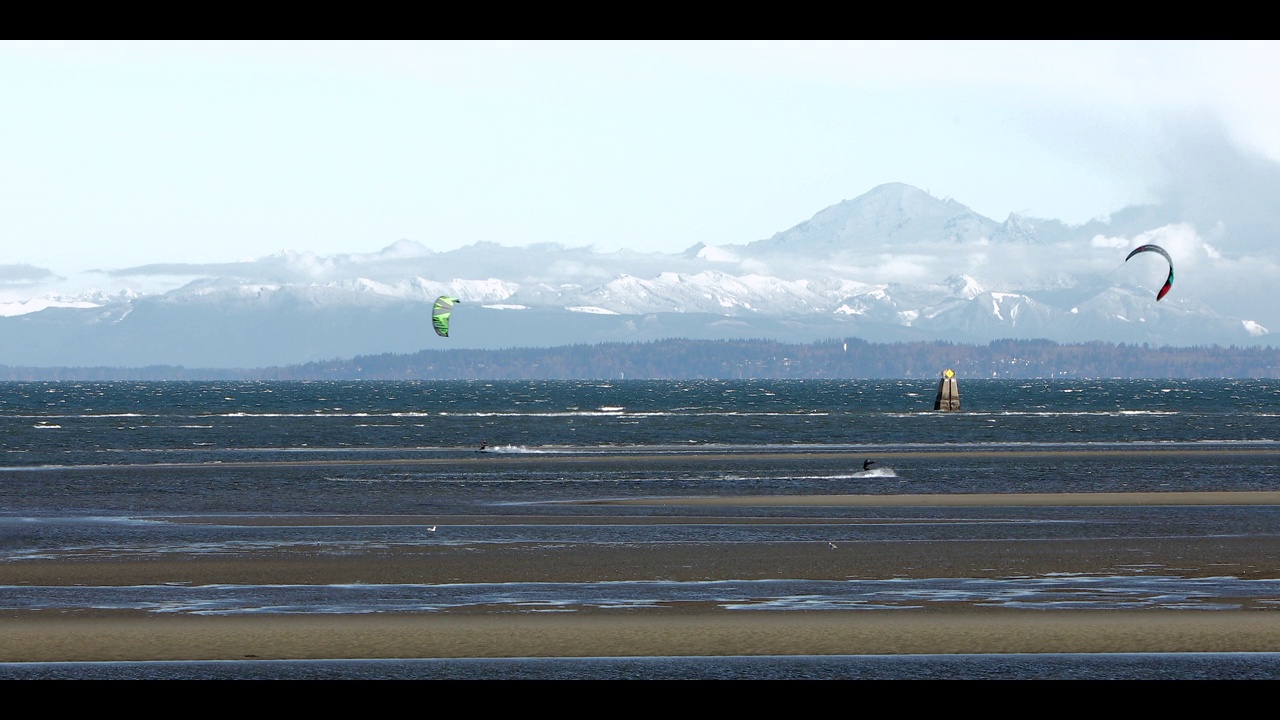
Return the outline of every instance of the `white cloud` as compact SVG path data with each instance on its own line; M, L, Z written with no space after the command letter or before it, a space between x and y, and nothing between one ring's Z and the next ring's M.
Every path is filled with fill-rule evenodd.
M1090 247L1101 248L1113 248L1117 249L1127 247L1133 244L1130 240L1120 237L1110 237L1102 235L1095 235L1090 242Z

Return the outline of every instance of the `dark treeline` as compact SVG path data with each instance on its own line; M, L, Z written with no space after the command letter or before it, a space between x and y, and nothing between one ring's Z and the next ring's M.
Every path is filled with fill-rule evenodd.
M1280 378L1280 347L1157 347L1099 342L1064 344L1046 340L1000 340L981 346L941 341L873 343L853 338L794 345L768 340L667 340L538 348L425 350L409 354L383 354L260 369L191 369L167 366L135 368L28 368L0 366L0 380L352 380L691 379L778 379L835 378L864 379L936 377L949 367L961 378Z

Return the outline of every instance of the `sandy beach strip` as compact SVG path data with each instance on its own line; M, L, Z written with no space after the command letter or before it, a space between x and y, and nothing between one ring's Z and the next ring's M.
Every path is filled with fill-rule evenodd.
M509 605L402 614L242 614L218 616L140 611L42 610L0 612L0 662L407 658L584 657L1012 653L1280 652L1280 607L1266 598L1241 598L1238 609L1020 609L959 602L921 608L810 611L730 609L706 602L665 603L662 607L522 609ZM258 552L242 556L108 557L9 562L0 565L0 584L57 585L234 584L424 583L550 581L579 582L635 579L985 577L1057 573L1280 577L1280 541L1272 538L1197 538L889 543L728 543L628 546L510 544L486 547L395 548L340 557L304 551Z
M1023 609L959 603L885 610L746 610L701 603L670 603L654 608L517 609L510 605L403 614L242 614L218 616L133 610L9 610L0 612L0 662L390 658L586 657L1003 653L1280 652L1280 603L1266 597L1241 599L1238 609ZM297 546L226 552L131 553L119 548L0 562L0 586L78 587L165 584L322 585L339 584L675 581L778 579L1002 578L1060 573L1280 579L1280 538L1266 535L1127 537L1110 538L807 542L490 543L428 542L358 549ZM711 499L727 504L796 501L936 504L949 500L987 506L1077 504L1104 499L1120 504L1278 504L1276 493L1114 493L1073 495L793 496ZM534 516L254 516L217 518L228 524L356 524L384 522L422 526L423 538L447 538L451 524L530 522ZM697 517L537 516L558 523L641 523L660 534L664 526L683 522L852 523L902 522L896 517L786 517L785 507L767 518L718 517L711 508ZM912 523L947 523L956 519L944 512L910 519ZM207 517L171 518L175 522L205 522ZM698 505L698 497L670 500Z
M358 550L310 550L304 547L267 549L233 553L181 552L129 555L113 551L0 562L0 586L69 587L173 585L276 585L419 584L551 582L582 583L626 581L698 582L724 580L796 579L827 580L914 578L1002 578L1067 574L1202 577L1230 576L1249 579L1280 579L1280 537L1197 536L1185 537L936 541L855 541L829 542L581 543L531 543L407 545Z
M644 612L495 615L377 615L131 616L0 617L0 662L409 658L580 657L1037 653L1280 652L1280 611L1025 611L971 610L931 613L904 611L714 611L679 613Z

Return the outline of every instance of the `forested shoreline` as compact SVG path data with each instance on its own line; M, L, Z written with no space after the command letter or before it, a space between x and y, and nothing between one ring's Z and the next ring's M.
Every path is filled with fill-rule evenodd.
M944 369L953 369L960 378L1064 379L1085 378L1280 378L1280 347L1158 347L1100 342L1064 344L1046 340L1001 340L981 345L938 341L876 343L850 338L793 345L769 340L694 340L674 339L632 343L582 344L548 348L472 349L425 350L406 354L389 353L274 367L246 369L186 368L177 366L28 368L0 366L0 380L16 381L219 380L525 380L594 379L866 379L937 377Z

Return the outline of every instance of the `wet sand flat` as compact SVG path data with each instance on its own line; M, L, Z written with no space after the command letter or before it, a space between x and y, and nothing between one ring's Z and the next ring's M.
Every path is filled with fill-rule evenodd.
M700 655L1105 652L1280 652L1280 598L1242 602L1242 609L1026 610L960 602L924 609L787 611L730 609L707 603L673 603L651 608L512 611L511 606L403 614L241 614L221 616L133 611L0 611L0 662L124 660L649 656ZM119 552L0 562L0 586L73 586L173 584L340 584L664 581L780 579L991 578L1067 573L1103 575L1154 572L1190 577L1280 578L1280 538L1263 535L946 541L617 543L451 543L390 546L337 555L299 546L227 554ZM682 504L902 504L1038 505L1191 503L1213 505L1280 503L1276 493L1113 493L1050 495L819 496L652 499ZM507 516L269 516L176 518L172 521L256 524L414 524L446 531L449 524L532 522L627 523L661 526L686 522L732 523L881 523L875 518L717 517L710 508L699 517ZM948 522L942 516L917 522Z
M870 611L814 612L703 611L682 613L554 614L506 616L473 615L197 616L148 616L0 617L0 662L390 658L583 657L1005 653L1280 652L1280 613L1241 611L981 611L972 609L930 614Z
M443 584L454 583L658 581L678 582L776 579L997 578L1065 573L1094 575L1173 574L1183 577L1217 577L1227 575L1248 579L1280 578L1280 537L1125 538L1107 539L980 540L943 542L913 541L803 542L723 542L630 544L522 543L394 546L335 554L295 548L236 553L167 553L159 555L93 554L0 563L0 586L239 585Z

